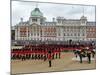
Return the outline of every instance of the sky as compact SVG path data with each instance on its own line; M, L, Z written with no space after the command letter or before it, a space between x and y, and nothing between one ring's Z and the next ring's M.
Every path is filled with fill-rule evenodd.
M13 26L19 23L20 22L20 18L23 18L23 21L28 21L32 10L35 10L33 9L37 7L36 6L38 7L43 14L44 17L46 17L46 21L52 21L52 17L53 18L59 17L57 16L63 17L67 19L80 19L80 17L84 15L86 18L87 16L87 20L90 21L95 21L95 6L83 5L78 5L66 4L62 4L48 3L43 3L37 2L39 3L35 2L29 2L23 1L25 2L19 1L12 1L11 10L12 14L11 12L12 20L12 26Z

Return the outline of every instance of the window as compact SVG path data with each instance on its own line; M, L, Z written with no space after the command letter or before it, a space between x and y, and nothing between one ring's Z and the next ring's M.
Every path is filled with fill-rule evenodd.
M36 36L36 33L34 33L34 36Z
M78 33L78 36L80 36L80 33Z
M61 23L61 20L58 20L58 23Z
M65 27L64 30L63 28L64 32L66 31Z
M73 34L71 32L71 36L73 36Z
M76 36L76 33L74 33L74 36Z
M69 31L69 29L66 30Z
M32 35L34 34L30 33L31 36L34 36Z
M39 36L39 33L36 34Z
M82 36L86 35L84 34L83 32Z
M66 34L64 32L64 36L66 36Z
M36 19L32 19L33 22L38 20Z
M69 32L67 35L69 36Z
M39 38L36 39L39 40Z
M60 36L60 32L58 35Z
M83 25L85 22L85 20L82 20Z

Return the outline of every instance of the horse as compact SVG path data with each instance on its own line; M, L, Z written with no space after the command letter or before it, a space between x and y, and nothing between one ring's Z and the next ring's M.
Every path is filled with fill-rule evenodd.
M80 59L80 63L82 63L84 57L85 59L87 56L89 64L91 61L91 54L94 59L95 53L96 52L92 50L88 50L84 49L82 50L74 50L74 53L77 59L78 55Z

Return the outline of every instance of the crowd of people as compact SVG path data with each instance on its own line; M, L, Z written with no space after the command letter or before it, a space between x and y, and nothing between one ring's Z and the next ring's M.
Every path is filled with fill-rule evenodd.
M18 59L22 60L31 59L39 60L39 59L43 60L41 59L45 60L49 59L51 54L52 58L52 59L59 58L60 58L61 48L60 47L56 47L51 45L52 46L46 45L48 46L44 45L46 46L42 45L36 45L38 46L34 45L26 45L25 47L24 45L22 49L12 49L11 52L12 50L12 55L11 56L13 60ZM52 53L49 53L50 52ZM50 55L49 56L49 54L50 54Z
M61 56L61 52L64 50L72 50L77 58L78 55L80 58L80 63L82 63L82 58L87 56L88 58L89 63L91 63L91 54L92 54L94 58L95 52L91 49L93 49L92 46L91 47L90 45L88 50L86 49L82 49L86 47L87 46L81 45L76 46L78 45L58 45L54 44L50 45L45 44L35 45L30 44L32 45L30 45L24 45L21 49L17 48L18 49L12 49L11 52L11 59L14 60L23 60L21 61L30 60L34 60L32 59L37 60L44 60L44 61L48 60L49 62L49 67L51 67L51 60L59 58L60 60ZM92 50L89 50L90 49Z

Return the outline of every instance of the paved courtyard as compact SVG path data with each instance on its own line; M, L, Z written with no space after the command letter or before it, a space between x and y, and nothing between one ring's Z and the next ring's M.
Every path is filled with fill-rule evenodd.
M52 60L52 67L48 67L49 64L48 61L45 61L45 62L42 60L28 60L24 61L18 60L12 60L11 63L11 73L14 74L25 73L29 73L44 72L49 72L53 71L51 72L56 71L62 71L66 70L67 71L74 70L78 70L91 69L95 69L96 67L96 62L94 58L91 63L92 64L88 64L88 63L85 59L85 62L84 60L82 64L77 60L73 60L74 56L75 57L73 53L71 52L65 52L67 53L63 52L61 54L61 59L56 59Z

